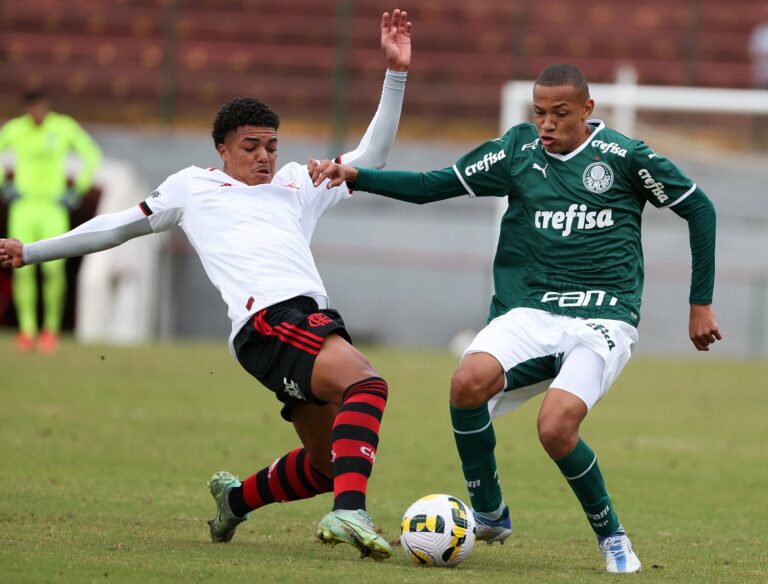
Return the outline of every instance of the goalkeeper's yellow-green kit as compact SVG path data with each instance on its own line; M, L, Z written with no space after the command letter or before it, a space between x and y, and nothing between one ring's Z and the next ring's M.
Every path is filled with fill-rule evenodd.
M90 189L95 169L101 158L100 148L73 118L49 111L41 124L36 124L29 114L9 120L0 130L0 152L10 150L14 156L14 170L13 191L19 196L10 203L7 236L27 242L53 237L69 230L69 213L63 200L67 194L67 156L72 151L80 157L80 168L74 182L75 195L81 196ZM43 265L44 282L43 291L44 320L43 328L55 334L60 329L66 283L64 259ZM14 272L13 293L21 332L34 337L38 330L36 314L37 300L35 266L29 266ZM0 184L4 183L4 174L0 172Z

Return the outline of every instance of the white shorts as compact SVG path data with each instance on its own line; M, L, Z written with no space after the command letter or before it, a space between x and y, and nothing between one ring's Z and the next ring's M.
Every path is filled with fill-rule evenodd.
M497 417L518 407L534 396L552 387L567 391L579 397L590 409L603 397L629 360L638 340L637 328L618 320L576 318L528 308L516 308L490 322L474 339L463 355L481 352L490 354L499 361L505 373L505 388L488 402L491 417Z

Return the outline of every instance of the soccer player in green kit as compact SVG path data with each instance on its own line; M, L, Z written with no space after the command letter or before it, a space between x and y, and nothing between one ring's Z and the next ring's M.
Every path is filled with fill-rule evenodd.
M634 573L642 568L610 499L595 454L579 435L579 427L591 408L602 398L628 361L636 345L643 281L641 214L646 203L671 210L688 222L692 260L689 336L697 350L706 351L721 335L711 306L714 282L715 210L706 195L678 167L640 141L629 138L590 118L594 108L584 73L570 64L546 67L535 82L533 94L534 124L522 123L462 156L453 167L424 173L362 169L326 161L309 163L312 177L318 182L330 177L329 188L346 180L348 187L419 204L465 195L472 197L503 196L508 198L493 268L495 289L488 324L468 347L451 381L450 408L455 438L477 525L477 539L502 543L511 533L510 511L502 496L494 453L495 441L492 419L514 409L538 393L545 392L537 423L540 441L574 491L595 533L609 573Z
M9 150L15 155L13 184L2 184L5 180L4 173L0 173L0 184L4 198L9 202L8 237L28 242L53 237L69 230L69 211L90 188L95 169L102 157L99 147L73 118L50 111L45 92L34 90L24 94L22 100L26 109L26 114L10 120L0 130L0 151ZM13 280L13 293L20 329L16 339L17 348L21 351L33 350L36 340L42 352L55 352L62 318L66 286L65 260L57 260L42 265L44 319L42 331L38 339L37 305L37 288L35 266L28 266L16 271ZM67 188L67 158L71 151L79 156L81 164L72 189Z

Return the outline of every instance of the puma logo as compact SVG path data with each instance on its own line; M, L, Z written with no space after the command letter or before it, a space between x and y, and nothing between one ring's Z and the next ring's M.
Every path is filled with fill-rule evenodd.
M546 164L543 168L537 163L533 163L532 168L539 171L540 171L543 175L546 180L546 170L548 166L548 164Z

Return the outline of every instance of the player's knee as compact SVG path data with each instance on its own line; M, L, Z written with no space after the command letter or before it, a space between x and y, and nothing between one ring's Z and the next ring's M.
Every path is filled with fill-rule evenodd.
M540 442L547 453L554 459L562 458L571 452L578 442L578 426L575 427L563 418L555 415L540 415L537 421L537 429Z
M488 401L491 396L488 384L484 379L475 372L467 369L459 368L453 375L451 382L451 386L450 399L453 406L459 408L473 408L480 407Z

